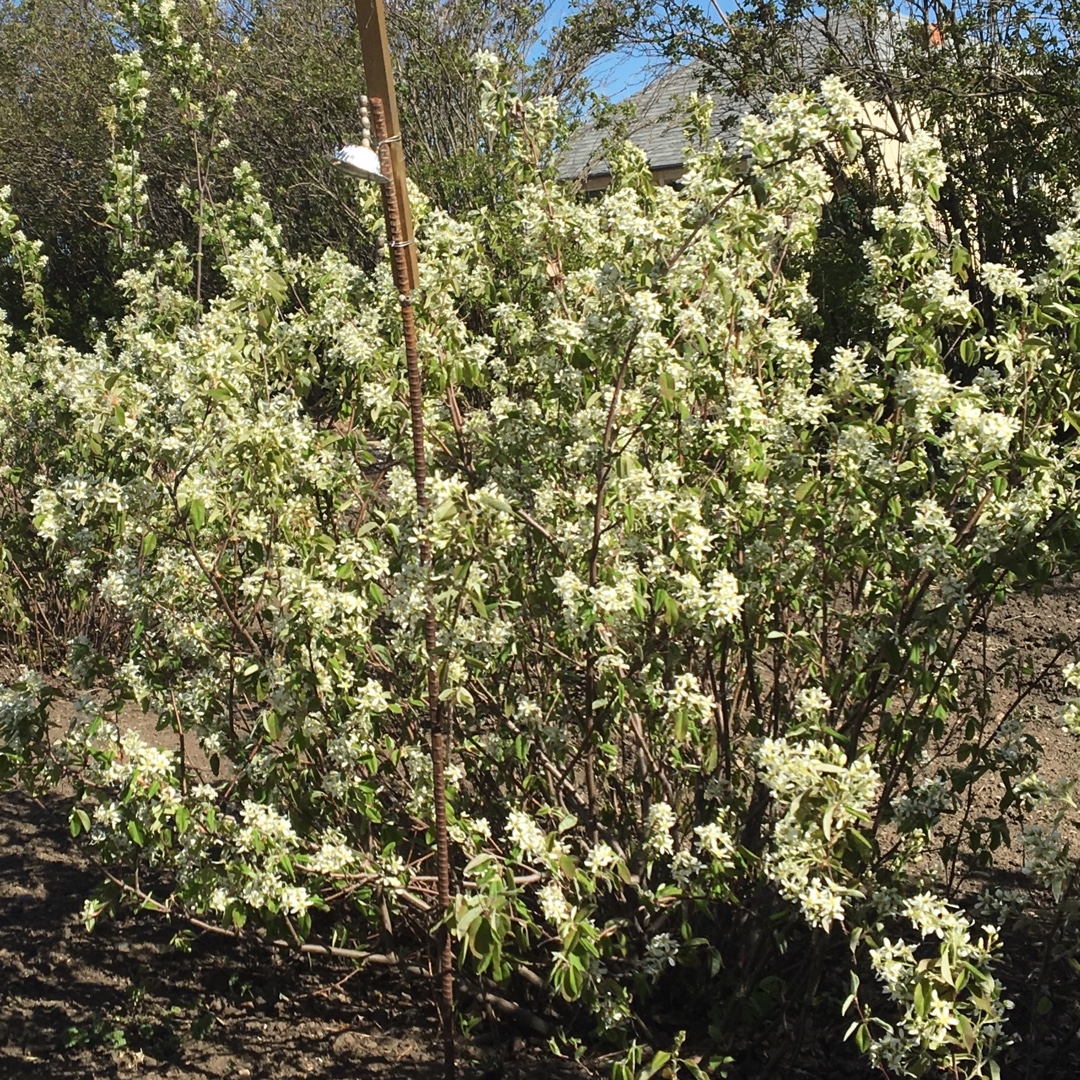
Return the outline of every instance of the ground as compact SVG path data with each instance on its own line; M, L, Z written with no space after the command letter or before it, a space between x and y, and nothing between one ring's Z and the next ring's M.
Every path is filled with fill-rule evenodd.
M423 1080L442 1076L441 1057L428 987L417 975L371 968L355 974L347 962L317 958L307 960L208 936L195 941L189 954L168 945L177 928L151 915L103 923L87 935L78 916L83 902L100 878L68 836L66 803L59 796L40 802L12 793L0 799L0 1048L0 1077L45 1080L133 1077L192 1080L226 1077L274 1080L381 1077ZM475 1038L462 1041L462 1076L568 1080L586 1075L568 1063L544 1060L541 1045L507 1029L489 1041Z
M297 957L211 936L196 938L189 953L169 946L178 928L148 914L103 924L87 935L78 916L100 876L67 832L67 803L59 795L40 801L9 792L0 801L0 1079L75 1080L132 1076L176 1080L387 1077L422 1080L443 1075L429 984L420 973L370 967L356 973L346 961ZM1080 765L1080 739L1062 730L1057 716L1066 696L1059 666L1073 657L1080 620L1080 586L1055 587L1040 597L1015 597L979 630L964 661L998 663L1013 652L1028 665L1020 714L1044 750L1044 775L1051 780L1076 776ZM1059 953L1051 954L1045 927L1035 921L1014 937L1017 947L1003 960L1002 973L1018 1000L1014 1023L1021 1039L1010 1053L1004 1076L1034 1080L1071 1076L1080 1050L1080 994ZM571 1080L589 1075L584 1069L550 1055L543 1040L512 1024L481 1023L461 1044L463 1078ZM858 1076L864 1069L823 1035L808 1037L802 1056L773 1070L772 1075L828 1080ZM826 990L814 1019L834 1015L838 1001ZM1080 815L1074 813L1062 824L1080 850ZM977 891L998 884L973 873L970 887ZM995 698L1004 713L1012 696L998 685ZM1022 877L1018 858L1002 879ZM989 807L995 795L985 790L979 796ZM1053 1003L1045 1016L1039 1011L1044 998Z

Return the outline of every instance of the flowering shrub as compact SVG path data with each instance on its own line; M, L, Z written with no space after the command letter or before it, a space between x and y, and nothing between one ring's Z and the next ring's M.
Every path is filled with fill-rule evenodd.
M1002 984L989 973L999 941L997 927L985 924L973 937L971 922L930 893L918 893L901 902L898 910L886 910L881 913L900 918L917 933L915 946L901 938L876 937L883 924L877 923L867 941L881 940L869 948L871 966L886 995L901 1011L899 1022L892 1024L875 1017L868 1009L859 1008L860 1017L848 1030L876 1064L899 1076L923 1077L935 1063L946 1062L956 1075L995 1074L996 1056L1002 1045L1005 1014L1013 1003L1002 998ZM845 1012L858 1002L859 978L852 973L853 990L845 1005Z
M880 999L852 996L859 1042L885 1067L908 1075L943 1061L958 1075L983 1076L1001 1046L1005 1005L993 969L998 930L977 927L938 891L906 891L909 863L981 768L1020 781L1027 764L1001 758L999 732L967 697L955 657L974 620L1013 587L1055 570L1076 512L1074 289L1080 262L1071 224L1051 243L1058 260L1030 284L1004 266L980 271L1002 304L991 336L962 289L969 256L934 235L940 158L927 138L909 144L907 202L878 211L866 287L879 332L818 361L804 329L813 308L801 270L831 184L814 151L827 141L850 142L857 103L841 88L776 100L771 118L745 121L739 162L717 145L692 155L682 189L652 187L644 158L630 145L613 152L614 182L595 202L580 202L544 168L559 120L549 105L523 105L489 81L491 132L516 162L511 198L461 221L415 197L423 278L415 302L426 376L431 515L417 514L397 312L387 267L368 275L331 250L314 259L288 254L251 170L237 169L230 200L190 199L198 243L160 253L139 243L146 202L135 155L148 79L169 80L200 133L225 120L228 104L202 104L209 77L164 0L144 0L128 12L146 45L118 65L117 151L105 189L128 308L83 352L50 336L32 249L5 207L0 228L24 277L33 330L19 348L3 339L0 451L23 518L73 597L94 598L122 627L123 646L73 638L66 671L83 689L70 730L49 742L46 692L32 675L0 697L4 773L40 783L65 773L79 796L72 820L110 866L168 872L152 898L119 871L85 910L88 925L124 896L236 930L259 924L275 939L345 942L388 931L406 942L433 918L432 773L425 737L425 604L437 605L439 687L455 733L449 780L457 895L448 917L466 965L501 982L537 971L559 997L586 1004L599 1037L617 1042L673 969L718 1006L712 1029L719 1050L738 1050L754 1026L728 1003L759 994L782 937L805 934L808 971L842 930L852 934L854 969L878 976ZM959 721L966 768L927 777L921 757ZM142 708L175 734L176 752L150 746L123 727L122 706ZM199 289L205 260L223 286L209 301ZM431 540L430 572L418 558L421 537Z

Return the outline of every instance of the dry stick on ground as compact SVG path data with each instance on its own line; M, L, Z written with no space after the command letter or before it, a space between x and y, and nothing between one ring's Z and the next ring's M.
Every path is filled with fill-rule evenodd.
M431 974L419 966L406 964L394 953L376 953L353 949L278 939L263 939L267 944L287 952L322 956L356 961L360 968L370 965L399 968L413 975L428 978ZM106 870L106 877L124 893L139 901L141 906L168 910L196 929L236 941L245 940L245 936L238 932L206 921L155 901L151 895L140 888L122 880ZM506 997L478 987L474 993L475 998L537 1035L549 1038L553 1029L548 1021ZM545 987L543 980L529 968L522 966L516 972L526 981L540 989ZM345 978L352 978L354 971Z
M208 933L238 941L245 940L245 936L237 932L175 909L170 905L156 900L143 889L119 878L107 870L103 870L106 878L125 894L138 901L141 907L168 913L181 919L194 928ZM280 939L264 939L269 945L291 952L320 955L357 961L363 964L373 964L383 966L397 966L400 962L395 953L381 954L360 950L309 943L298 944Z

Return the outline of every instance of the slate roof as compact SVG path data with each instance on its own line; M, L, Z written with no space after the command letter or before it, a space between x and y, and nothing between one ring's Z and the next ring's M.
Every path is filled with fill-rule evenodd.
M627 100L636 108L627 133L629 140L647 153L651 170L657 172L682 166L686 140L683 129L685 111L679 102L700 89L708 68L700 61L693 61L663 75ZM560 178L565 179L593 179L610 175L608 163L602 158L601 143L609 133L590 122L576 131L570 139L560 162ZM712 94L714 105L710 136L716 138L731 137L738 129L738 120L751 110L750 103Z
M636 107L627 138L646 153L653 173L681 169L686 142L683 130L685 111L679 103L693 91L701 92L710 68L703 62L695 60L668 72L626 100ZM863 62L870 54L886 64L892 59L898 25L890 21L871 30L864 21L848 15L813 16L794 25L787 47L786 72L777 82L813 85L832 68L830 46L837 45L855 58L853 62ZM577 130L570 138L559 163L559 176L566 180L601 180L611 175L608 163L603 159L601 145L608 132L589 122ZM762 111L772 93L746 99L715 89L708 92L714 101L710 137L733 143L739 129L739 121L748 113Z

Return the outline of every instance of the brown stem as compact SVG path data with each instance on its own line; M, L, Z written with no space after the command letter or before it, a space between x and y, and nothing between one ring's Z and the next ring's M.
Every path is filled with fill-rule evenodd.
M588 583L590 590L595 590L598 581L599 567L598 561L606 490L613 464L608 458L614 435L617 411L623 384L638 335L636 330L627 344L612 392L603 436L602 451L596 473L595 504L593 510L592 538L588 561ZM589 827L595 841L598 797L595 768L597 676L596 669L596 631L594 626L589 632L586 659L585 682L585 731L583 744L586 791L589 811Z

